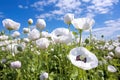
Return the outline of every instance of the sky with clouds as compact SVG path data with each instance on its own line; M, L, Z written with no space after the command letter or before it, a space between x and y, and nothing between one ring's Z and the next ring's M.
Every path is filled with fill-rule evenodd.
M23 28L28 26L27 20L31 17L34 21L33 26L35 25L38 18L42 18L45 19L47 25L48 26L44 29L50 32L54 29L59 27L63 27L67 28L67 25L64 23L63 18L66 13L73 13L75 16L75 18L79 18L86 17L94 18L95 22L95 24L93 27L93 34L99 37L102 35L103 35L107 38L114 38L118 35L120 34L120 0L0 0L0 30L5 29L2 24L2 20L6 18L9 18L21 23L21 27L19 31L23 32L22 31L22 27ZM74 30L74 28L75 27L71 26L71 30Z

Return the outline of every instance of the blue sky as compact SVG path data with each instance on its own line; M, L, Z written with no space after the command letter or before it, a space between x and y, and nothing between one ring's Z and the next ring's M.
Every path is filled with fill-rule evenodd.
M33 25L34 27L38 18L42 18L45 19L47 25L45 29L46 30L50 32L54 29L58 27L66 27L67 29L67 25L64 23L63 18L66 13L73 13L75 16L75 18L90 17L94 18L95 22L95 24L93 27L93 34L94 34L98 37L99 37L103 34L106 38L114 38L118 35L120 34L120 1L118 0L0 0L0 31L4 29L5 31L5 29L2 24L2 20L6 18L9 18L17 22L21 23L20 30L18 31L22 32L22 28L29 26L27 22L29 18L32 18L34 22ZM75 27L71 26L71 30L75 29L73 28Z

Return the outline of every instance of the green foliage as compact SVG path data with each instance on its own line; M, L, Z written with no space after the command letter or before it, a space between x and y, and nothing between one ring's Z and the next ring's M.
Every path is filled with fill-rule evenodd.
M89 70L90 71L86 70L86 71L76 67L73 65L72 65L70 61L67 57L67 56L72 48L76 47L77 46L73 44L71 45L61 44L57 43L59 44L51 44L48 49L42 50L34 46L33 47L29 47L29 43L27 46L23 51L20 45L16 48L21 52L17 54L15 54L15 56L13 56L8 52L10 51L4 51L0 50L0 59L6 59L6 62L4 63L0 63L0 80L39 80L39 77L42 72L47 72L49 75L49 79L47 80L79 80L77 79L86 80L119 80L120 78L120 61L118 58L114 58L114 59L109 61L104 59L104 56L106 56L108 52L108 50L104 50L98 49L96 47L96 44L89 44L85 45L86 48L92 52L97 56L98 60L102 62L102 64L99 64L97 68ZM17 60L21 61L22 65L21 68L17 69L14 69L10 67L10 62L15 61ZM117 72L114 73L108 72L107 67L110 64L116 66ZM104 42L99 42L97 45L104 45ZM85 43L88 43L88 40L85 40ZM36 54L39 52L41 54ZM35 50L32 50L33 49ZM104 63L105 62L107 63Z

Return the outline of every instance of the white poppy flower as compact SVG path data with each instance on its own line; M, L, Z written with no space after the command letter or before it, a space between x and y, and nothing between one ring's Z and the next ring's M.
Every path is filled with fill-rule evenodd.
M13 56L19 52L17 49L17 45L19 44L8 44L10 45L6 46L6 50L10 51L11 52Z
M13 32L12 37L14 37L15 38L20 36L20 33L18 31L14 31L16 32Z
M116 57L120 58L120 47L116 47L115 49L115 53Z
M43 31L41 32L42 36L43 37L48 38L46 37L51 37L51 34L47 33L49 32Z
M68 13L64 16L64 22L67 24L71 24L71 23L74 18L74 14Z
M18 30L20 26L20 23L14 21L10 19L4 19L2 22L4 27L5 25L6 29L11 30Z
M116 47L119 46L120 43L118 42L113 42L112 45Z
M48 77L49 76L47 72L45 72L40 75L40 80L46 80Z
M117 35L118 40L120 40L120 35Z
M9 40L4 40L6 41L0 41L0 47L5 46L11 43L10 42Z
M36 27L41 30L43 30L46 26L46 21L45 23L44 19L37 19Z
M109 45L107 49L109 50L107 51L110 51L114 49L114 46L113 45Z
M87 18L79 18L72 20L72 22L73 26L77 29L86 30L90 30L95 22L93 19Z
M28 18L28 24L30 24L30 26L33 22L34 21L30 18L29 20Z
M22 40L26 43L30 42L31 41L27 38L25 38Z
M114 58L109 55L104 57L106 58L104 59L111 60Z
M0 35L0 40L7 40L8 38L8 36L6 35L2 35L1 37Z
M64 28L58 28L54 30L53 30L51 34L51 36L52 40L56 43L66 43L67 44L73 41L74 35L73 37L72 31L71 33L68 29Z
M109 52L108 55L113 57L114 55L114 53L113 52Z
M48 48L50 42L49 41L47 38L41 38L37 40L36 39L36 44L40 49L44 49Z
M19 61L13 61L15 62L11 62L10 65L12 68L20 68L21 66L21 62Z
M6 48L5 47L1 47L1 51L6 51Z
M68 56L68 57L73 65L74 65L85 70L88 70L94 68L98 66L98 60L96 56L85 48L83 47L75 47L77 48L73 48L70 52Z
M28 37L30 40L36 40L40 37L40 33L37 29L33 29L33 30L29 32Z
M29 33L30 29L28 28L23 28L23 33Z
M117 70L114 66L110 65L108 65L108 71L111 72L116 72Z

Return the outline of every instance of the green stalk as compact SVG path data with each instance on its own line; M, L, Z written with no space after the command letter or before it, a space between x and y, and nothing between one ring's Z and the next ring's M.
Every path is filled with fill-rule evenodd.
M18 74L16 80L20 80L20 73L21 75L20 70L17 70L16 68L16 70Z
M70 24L68 24L68 29L70 33Z
M45 55L46 57L47 69L48 74L49 72L49 64L48 60L49 62L48 58L48 54L46 53ZM47 52L47 50L45 51Z
M78 46L82 46L81 42L82 36L82 29L80 29L79 32L80 35L78 36L80 37Z
M90 28L90 45L92 41L91 42L92 38L92 32Z
M78 69L78 80L82 80L81 79L80 72L81 74L80 68L76 68Z

